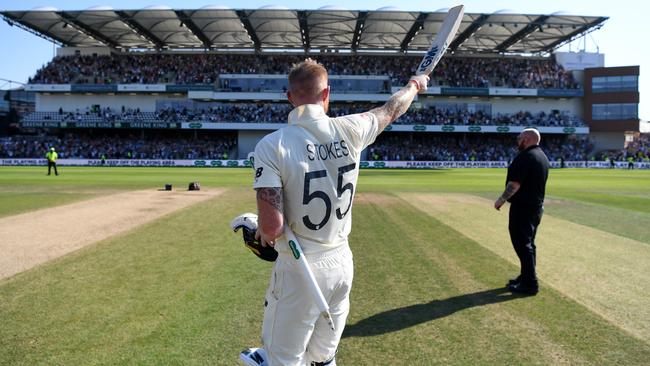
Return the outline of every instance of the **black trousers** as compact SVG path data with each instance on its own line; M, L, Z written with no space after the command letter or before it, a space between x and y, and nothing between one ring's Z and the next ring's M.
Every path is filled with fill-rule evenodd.
M56 162L48 161L48 175L52 174L51 173L51 169L53 166L55 174L56 175L58 175L57 166L56 167Z
M511 204L509 214L509 232L514 249L520 261L521 267L520 277L523 284L529 285L537 287L537 280L535 268L536 264L536 253L535 236L543 214L543 206L531 206L516 204Z

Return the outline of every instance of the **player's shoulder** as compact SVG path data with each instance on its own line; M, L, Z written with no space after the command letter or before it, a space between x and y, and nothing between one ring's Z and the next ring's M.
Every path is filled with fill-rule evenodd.
M340 129L350 130L356 132L354 133L359 133L365 129L372 128L373 124L376 120L376 117L370 112L365 112L361 113L351 114L333 118L331 118L332 123Z
M258 141L257 146L269 145L270 144L272 145L277 143L280 140L282 132L282 128L268 134L263 137Z
M359 123L370 122L377 118L375 116L372 112L368 111L366 112L351 114L343 116L336 118L342 121L347 121L355 123Z
M281 147L286 147L292 143L290 142L298 139L301 133L300 127L292 125L288 125L290 126L285 126L273 132L268 134L258 141L256 145L256 150L263 149L270 149L274 151L279 151Z

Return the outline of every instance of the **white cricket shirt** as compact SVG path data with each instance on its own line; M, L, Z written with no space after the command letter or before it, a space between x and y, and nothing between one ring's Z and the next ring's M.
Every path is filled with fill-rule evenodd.
M271 187L283 187L285 224L289 225L297 237L305 254L312 254L346 245L351 228L352 204L358 176L361 151L374 141L379 132L377 119L371 112L334 118L327 117L322 106L310 104L295 108L289 115L288 121L289 125L266 136L256 145L254 161L255 175L254 188ZM276 241L276 250L281 253L289 251L284 235Z

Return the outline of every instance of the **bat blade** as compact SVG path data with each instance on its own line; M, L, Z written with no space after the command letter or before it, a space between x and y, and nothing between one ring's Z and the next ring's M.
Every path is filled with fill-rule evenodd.
M287 223L284 229L285 236L287 237L289 246L294 256L298 263L306 284L319 310L326 320L332 331L336 330L335 329L329 308L329 306L305 258L304 253L295 235Z
M430 74L443 56L456 34L462 21L464 13L464 5L460 5L450 9L447 14L439 30L434 39L430 48L419 65L416 71L416 75L430 75Z

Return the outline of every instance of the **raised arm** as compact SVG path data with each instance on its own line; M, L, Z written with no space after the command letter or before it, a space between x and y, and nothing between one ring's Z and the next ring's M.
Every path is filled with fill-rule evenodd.
M416 94L426 91L429 77L425 75L412 76L407 85L392 95L388 101L383 105L368 111L377 117L379 125L379 131L383 131L387 126L396 120L407 111L413 100Z

